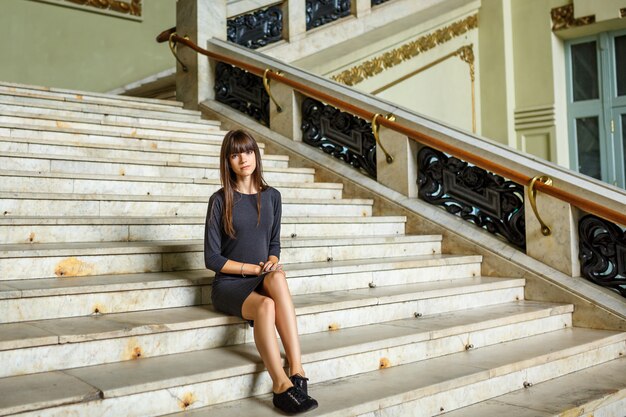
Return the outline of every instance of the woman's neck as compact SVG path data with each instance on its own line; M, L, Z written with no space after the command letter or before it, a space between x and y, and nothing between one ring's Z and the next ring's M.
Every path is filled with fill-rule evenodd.
M235 185L237 191L243 194L255 194L259 191L252 181L251 176L247 176L245 177L238 177Z

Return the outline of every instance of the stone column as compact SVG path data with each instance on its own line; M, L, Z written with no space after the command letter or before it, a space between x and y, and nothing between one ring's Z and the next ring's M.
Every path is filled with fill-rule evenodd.
M532 257L570 276L580 276L580 264L578 258L578 221L580 216L578 210L567 203L538 191L536 199L538 212L544 222L551 230L551 235L545 237L541 231L541 226L532 209L528 196L528 187L525 186L525 217L527 254Z
M419 147L418 143L401 134L384 127L379 127L379 134L380 140L385 148L394 159L391 164L387 163L385 153L378 147L376 152L377 156L377 181L381 184L401 193L410 198L417 198L418 194L417 179L417 154Z
M226 41L226 21L227 15L226 0L177 0L177 19L176 23L177 33L181 36L187 36L195 43L206 50L208 40L215 37ZM178 50L178 55L188 68L188 72L184 72L181 65L177 62L176 83L176 96L178 100L183 102L185 108L196 109L199 103L205 100L214 98L214 73L215 63L185 46L180 46Z
M303 38L306 34L306 0L289 0L285 2L286 6L284 9L285 29L286 29L285 38L288 42L293 42Z
M351 6L352 14L359 18L363 17L371 13L371 0L351 0Z
M273 80L271 80L270 85L272 94L280 106L282 111L278 112L276 105L270 99L270 126L273 131L296 141L302 141L302 132L300 128L301 118L301 105L303 97L295 92L291 87Z

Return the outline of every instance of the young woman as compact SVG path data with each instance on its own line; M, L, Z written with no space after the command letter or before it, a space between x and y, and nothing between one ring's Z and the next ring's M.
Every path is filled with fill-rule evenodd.
M249 320L253 326L256 346L273 382L273 404L281 410L290 413L304 412L316 408L319 403L307 394L307 380L302 365L295 312L285 274L279 261L280 249L281 195L277 190L268 186L262 177L262 165L258 145L251 135L241 130L232 130L225 135L220 152L220 177L223 188L212 195L209 202L205 231L205 265L216 273L212 288L212 303L217 310ZM289 378L283 369L275 328L277 329L285 349L290 371Z

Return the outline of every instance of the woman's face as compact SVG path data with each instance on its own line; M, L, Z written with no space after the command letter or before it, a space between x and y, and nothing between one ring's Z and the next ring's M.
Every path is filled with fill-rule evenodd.
M229 158L229 163L232 170L238 178L240 178L252 175L256 168L256 158L254 150L250 150L245 152L231 154Z

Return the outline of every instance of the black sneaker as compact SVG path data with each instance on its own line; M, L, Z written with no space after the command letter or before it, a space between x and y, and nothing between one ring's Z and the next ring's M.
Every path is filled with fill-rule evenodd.
M293 414L306 412L314 409L318 407L318 402L314 399L305 394L298 387L291 387L284 392L279 394L274 393L273 398L273 402L274 406L283 412Z
M294 386L298 388L303 391L304 394L308 395L308 389L307 382L309 379L300 375L301 374L295 374L290 377L290 379Z

